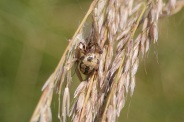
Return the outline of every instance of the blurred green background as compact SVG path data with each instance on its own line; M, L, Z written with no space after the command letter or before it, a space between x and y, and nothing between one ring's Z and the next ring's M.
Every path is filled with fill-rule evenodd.
M41 87L57 65L67 44L67 40L71 38L90 5L91 0L0 0L0 122L28 122L36 106L41 94ZM133 97L127 101L126 105L122 112L119 122L184 122L184 42L184 9L180 12L172 17L162 19L159 24L159 41L157 45L152 46L146 59L141 59L141 63L137 75L137 79L135 91ZM54 113L53 116L53 120L57 122L57 96L53 100L53 104L52 109ZM75 81L74 84L77 85L80 81ZM158 59L156 53L158 53Z

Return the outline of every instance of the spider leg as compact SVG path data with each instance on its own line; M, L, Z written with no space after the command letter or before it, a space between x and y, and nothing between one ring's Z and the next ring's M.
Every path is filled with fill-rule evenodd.
M103 52L103 51L99 43L97 41L96 44L98 48L99 53L102 54Z
M75 58L71 59L71 60L66 62L65 68L68 70L70 70L74 64L77 60L78 59Z
M76 73L80 81L82 82L83 80L82 76L79 70L78 65L79 63L77 61Z

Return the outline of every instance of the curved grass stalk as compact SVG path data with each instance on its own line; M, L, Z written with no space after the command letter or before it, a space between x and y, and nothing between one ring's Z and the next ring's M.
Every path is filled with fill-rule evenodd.
M78 28L74 34L74 35L71 40L70 40L68 45L65 50L62 57L61 57L60 61L55 70L51 76L51 78L48 84L52 83L56 80L54 80L56 75L57 70L63 65L66 55L69 49L72 44L74 39L76 36L81 30L88 17L94 9L95 5L97 4L98 0L94 0L90 6L86 14ZM39 118L39 116L40 108L43 102L47 100L45 97L46 97L45 95L48 90L46 89L48 88L45 88L41 97L34 112L33 113L32 118L31 116L30 122L32 122L36 119L34 118ZM61 91L62 84L61 86L60 84L60 91ZM54 86L52 87L54 87L56 83L54 83ZM59 92L59 96L61 93L61 92Z

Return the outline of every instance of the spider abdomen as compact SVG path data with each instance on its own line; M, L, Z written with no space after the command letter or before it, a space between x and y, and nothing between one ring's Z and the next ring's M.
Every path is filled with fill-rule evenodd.
M98 69L99 62L99 58L98 54L94 53L88 53L88 55L87 53L81 61L80 60L79 68L82 73L86 75L87 75L93 72L93 71Z

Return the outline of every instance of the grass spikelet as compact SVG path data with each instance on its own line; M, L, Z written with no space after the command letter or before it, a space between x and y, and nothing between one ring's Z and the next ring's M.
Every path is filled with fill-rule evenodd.
M116 122L124 106L128 95L132 96L133 94L136 83L136 74L139 66L140 56L145 57L145 55L149 50L151 44L155 44L158 40L159 37L158 26L159 19L166 16L170 16L180 11L184 4L183 0L178 1L174 0L170 0L166 3L162 0L147 1L141 0L137 1L131 0L94 0L90 6L85 16L74 35L70 40L60 61L55 70L44 85L42 89L43 93L30 121L33 122L48 122L52 121L51 105L53 93L57 92L59 105L58 110L58 117L60 121L66 122L70 120L73 122ZM71 70L76 64L76 74L81 81L74 93L74 98L70 98L71 88L73 77L71 74ZM85 29L84 25L91 14L92 18L91 26L88 33ZM87 54L91 54L93 57L87 57L87 64L83 63ZM74 101L72 108L70 108L70 101ZM92 62L94 64L88 67ZM88 74L89 69L92 72ZM96 62L93 60L97 58ZM86 75L81 75L82 73Z

